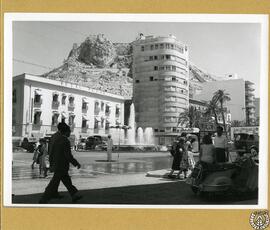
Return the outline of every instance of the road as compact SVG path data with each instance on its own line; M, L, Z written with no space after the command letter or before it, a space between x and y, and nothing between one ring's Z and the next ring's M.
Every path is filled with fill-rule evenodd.
M256 204L257 199L240 199L233 197L220 197L211 200L202 198L193 194L184 180L172 180L161 177L165 174L168 173L172 162L172 158L168 152L141 152L137 153L125 152L113 153L113 162L106 162L106 152L74 152L74 157L81 163L82 168L78 170L72 166L70 172L74 185L80 190L84 197L80 202L83 204ZM40 178L38 167L31 169L32 157L32 153L20 152L13 153L12 182L13 203L37 203L40 196L51 178L51 174L46 178ZM70 203L69 197L63 185L60 185L59 190L65 195L64 199L58 200L52 200L52 203ZM145 175L150 171L156 172L157 176L149 177Z

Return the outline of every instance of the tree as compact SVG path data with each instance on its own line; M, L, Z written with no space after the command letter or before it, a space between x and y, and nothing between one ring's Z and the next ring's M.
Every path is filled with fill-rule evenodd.
M223 121L223 124L226 135L227 137L226 124L224 113L224 107L223 107L225 102L231 100L231 98L230 98L228 93L225 93L225 90L221 90L221 89L217 91L216 91L213 96L212 101L213 99L216 103L219 102L220 104L222 117Z
M217 115L219 109L217 104L215 100L212 97L212 99L207 105L206 111L205 111L204 115L210 117L212 117L212 115L214 116L216 125L218 126L218 122Z
M177 126L181 125L182 126L186 124L188 124L189 128L191 128L195 127L199 128L200 118L201 120L202 114L199 110L198 110L192 106L189 107L189 108L179 114Z

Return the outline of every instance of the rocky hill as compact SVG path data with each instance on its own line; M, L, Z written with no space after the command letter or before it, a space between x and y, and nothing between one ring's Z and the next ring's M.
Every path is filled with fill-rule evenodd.
M123 96L126 98L132 98L132 73L131 69L132 65L132 46L128 43L113 43L107 39L104 35L100 34L101 35L92 35L86 38L80 45L74 44L67 58L61 66L41 76L44 77L56 80L71 82L98 90L99 90ZM197 81L198 83L215 80L213 76L205 73L192 64L190 67L190 77L191 81Z

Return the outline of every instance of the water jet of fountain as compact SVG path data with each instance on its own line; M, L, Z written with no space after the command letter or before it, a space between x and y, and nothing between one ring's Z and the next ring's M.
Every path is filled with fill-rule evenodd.
M130 106L130 113L128 123L129 127L131 128L127 130L127 144L134 145L135 143L135 132L136 134L135 127L135 110L133 102Z

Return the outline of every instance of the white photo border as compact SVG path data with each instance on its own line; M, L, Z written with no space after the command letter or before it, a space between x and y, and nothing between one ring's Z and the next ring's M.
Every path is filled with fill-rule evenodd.
M100 208L148 208L185 209L266 209L268 204L268 112L268 19L268 15L258 14L114 14L100 13L96 14L78 13L5 13L4 16L4 104L4 123L4 143L2 163L3 167L3 202L4 206L21 207L45 207ZM259 128L260 136L259 146L261 154L259 156L259 193L257 205L85 205L79 205L59 204L55 205L27 204L12 204L12 116L12 86L13 70L12 66L13 52L13 28L12 26L14 21L74 21L78 22L88 21L130 22L190 22L213 23L259 23L261 26L261 37L260 46L261 52L260 75L260 124Z

